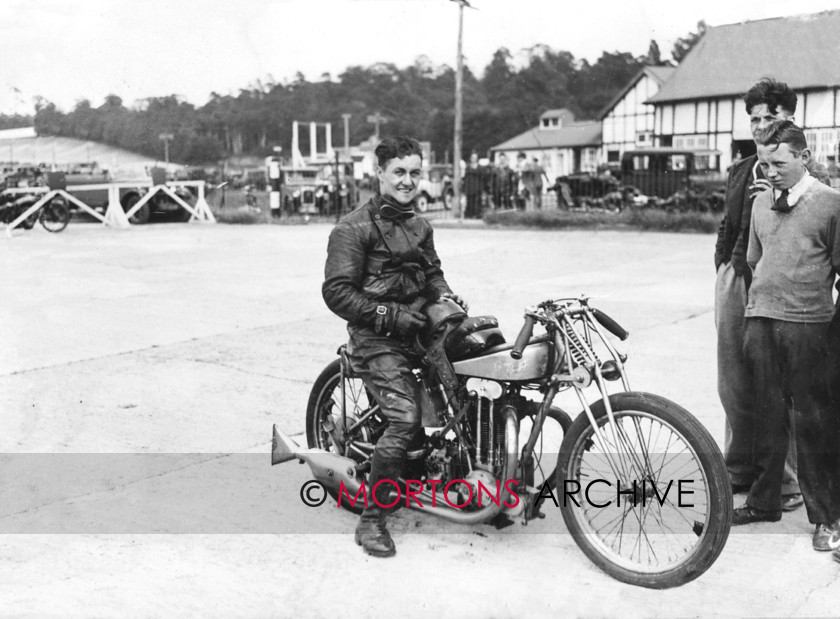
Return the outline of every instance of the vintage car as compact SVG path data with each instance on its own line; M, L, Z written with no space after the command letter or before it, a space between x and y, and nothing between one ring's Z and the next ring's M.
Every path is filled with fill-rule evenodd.
M453 173L453 166L449 164L433 164L425 168L423 176L419 183L417 198L417 207L419 211L424 212L439 203L442 208L451 209L454 195L452 183Z

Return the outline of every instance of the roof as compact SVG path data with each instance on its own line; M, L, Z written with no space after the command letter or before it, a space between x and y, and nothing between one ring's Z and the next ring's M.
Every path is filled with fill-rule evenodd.
M602 134L602 125L600 121L583 121L557 128L532 128L502 143L492 147L492 150L528 150L550 148L569 148L579 146L600 146Z
M566 119L570 121L574 121L574 115L572 111L567 108L561 108L559 109L551 109L547 110L540 115L540 119L547 118L561 118Z
M170 162L167 166L162 162L146 156L101 143L66 137L45 136L43 137L27 137L12 139L0 139L0 161L8 156L21 164L39 164L63 166L95 161L103 168L109 171L112 178L122 180L148 179L148 170L152 167L166 167L172 172L182 170L184 166Z
M615 107L638 83L645 75L654 80L660 88L673 75L677 68L669 66L645 66L629 81L622 90L617 93L603 109L598 116L602 121Z
M23 127L21 128L17 128L0 130L0 140L10 140L26 138L33 138L37 136L34 127Z
M840 10L819 13L761 20L713 27L708 30L689 53L673 75L648 102L656 103L727 96L740 96L763 77L771 77L786 82L794 91L840 85L840 75L836 60L840 54Z

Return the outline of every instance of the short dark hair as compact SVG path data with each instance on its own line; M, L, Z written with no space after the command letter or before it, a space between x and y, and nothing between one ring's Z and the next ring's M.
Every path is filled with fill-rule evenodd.
M412 138L405 136L398 136L383 139L376 147L374 152L379 166L384 169L390 160L397 158L403 158L412 155L418 155L422 162L423 156L422 147L418 141Z
M757 144L765 146L775 146L776 149L780 144L784 143L788 144L791 150L797 154L808 148L807 142L803 129L790 120L776 120L757 132L755 139Z
M792 114L795 113L797 105L797 95L786 83L778 81L772 78L763 78L747 91L743 98L746 108L747 113L750 114L753 107L757 105L766 104L769 110L772 114L776 114L779 106Z

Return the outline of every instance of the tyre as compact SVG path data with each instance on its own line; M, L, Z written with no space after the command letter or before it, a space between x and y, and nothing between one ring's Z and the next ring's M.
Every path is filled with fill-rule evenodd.
M149 220L151 212L151 208L148 202L129 218L130 223L137 225L141 225L147 223ZM140 196L132 193L125 197L122 201L122 206L125 213L128 213L140 199Z
M359 378L344 376L342 393L341 359L336 359L321 372L312 389L307 406L306 419L306 432L308 448L317 448L347 456L360 463L368 462L373 452L374 446L388 422L378 413L379 408ZM347 501L343 501L341 506L355 513L360 513L363 505L356 508ZM329 489L330 496L337 501L339 492ZM346 429L342 415L343 408L346 416Z
M557 475L558 500L566 526L580 548L599 568L620 581L639 586L661 589L682 585L702 575L720 555L728 537L732 516L732 495L727 471L720 450L706 429L687 411L667 399L647 393L630 392L612 395L609 399L616 425L609 424L603 400L591 408L600 430L595 433L585 413L576 419L563 441Z
M425 192L421 192L416 198L417 210L422 213L426 212L428 209L430 201L429 195Z
M177 221L183 223L187 223L191 221L192 217L192 213L186 209L182 207L177 212Z
M66 203L60 200L52 200L41 208L39 220L44 228L50 232L59 233L66 228L70 220L70 212Z
M451 210L454 203L454 193L452 189L447 189L444 194L443 199L444 208L447 210Z
M32 229L37 222L37 213L29 216L20 223L19 227L23 229L28 230Z

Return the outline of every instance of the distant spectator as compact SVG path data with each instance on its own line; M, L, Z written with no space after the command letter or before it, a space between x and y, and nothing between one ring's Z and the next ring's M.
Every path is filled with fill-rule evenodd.
M503 153L499 155L499 162L494 171L492 187L493 202L496 208L507 209L512 208L512 199L516 189L516 174L509 165L507 155Z
M533 199L535 208L541 209L542 207L543 178L549 181L544 169L540 163L538 158L534 157L531 165L532 169L532 173L531 176L533 184Z
M470 218L477 218L481 217L481 202L484 180L482 171L478 163L478 157L477 153L473 152L470 157L470 162L465 171L464 180L464 190L466 197L466 206L465 217Z

